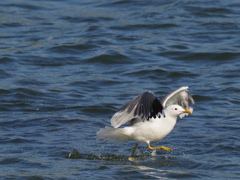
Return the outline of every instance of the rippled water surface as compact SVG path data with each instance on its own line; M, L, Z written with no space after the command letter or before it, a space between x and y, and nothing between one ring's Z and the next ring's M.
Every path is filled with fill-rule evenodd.
M224 1L199 0L193 1L186 0L138 1L112 0L71 0L67 1L55 0L36 1L32 0L9 0L0 2L0 160L0 179L145 179L177 179L181 178L228 179L240 179L240 120L239 116L240 96L240 2L236 0ZM142 92L150 90L160 97L181 86L188 86L196 102L193 114L183 119L179 119L174 131L160 142L153 143L153 145L164 145L175 149L169 152L159 150L152 154L142 143L137 153L138 157L133 163L127 160L135 143L115 144L96 140L96 132L101 128L110 124L109 119L123 104ZM79 156L69 158L70 153L75 149L79 152Z

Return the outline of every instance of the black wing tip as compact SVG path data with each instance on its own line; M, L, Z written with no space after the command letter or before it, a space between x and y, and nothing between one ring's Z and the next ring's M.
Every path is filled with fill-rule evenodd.
M163 107L161 103L157 97L150 91L147 91L135 97L124 105L124 106L120 108L120 110L116 113L126 113L124 118L126 118L125 120L121 120L122 121L118 124L122 125L129 121L132 123L131 124L140 120L141 121L149 120L152 118L162 117L161 116L161 112L162 114ZM119 119L118 118L114 120L118 123ZM139 119L137 121L133 120L135 119Z
M159 117L159 115L162 111L163 107L161 103L158 99L151 91L146 91L148 92L144 92L139 99L137 107L135 110L134 115L136 116L140 116L144 122L145 119L146 120L150 120L148 119Z

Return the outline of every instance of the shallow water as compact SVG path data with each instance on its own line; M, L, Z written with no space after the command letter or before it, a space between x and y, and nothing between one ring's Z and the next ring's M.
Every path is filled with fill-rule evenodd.
M127 1L121 0L105 1L71 0L66 2L51 0L40 1L24 0L10 0L0 2L1 15L0 20L0 124L0 175L1 179L120 179L177 179L181 178L230 179L240 179L240 142L239 133L240 121L239 117L240 91L239 71L240 5L239 1L207 1L203 0L189 1ZM181 86L189 86L195 100L194 114L179 120L173 132L160 142L153 143L153 145L164 145L175 149L169 152L159 150L154 153L148 151L145 144L140 145L135 162L127 160L135 143L131 142L120 145L96 140L96 132L101 128L110 124L109 119L121 106L136 95L149 90L160 97ZM74 148L81 154L76 158L68 158Z

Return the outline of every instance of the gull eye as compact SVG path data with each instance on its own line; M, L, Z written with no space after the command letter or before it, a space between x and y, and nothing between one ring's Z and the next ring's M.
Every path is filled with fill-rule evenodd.
M174 109L177 110L177 108Z

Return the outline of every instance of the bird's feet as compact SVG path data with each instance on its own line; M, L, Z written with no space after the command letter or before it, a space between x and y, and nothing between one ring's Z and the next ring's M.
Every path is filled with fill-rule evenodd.
M172 151L174 149L166 147L162 146L161 146L160 150L161 149L168 151Z
M155 147L151 147L149 143L148 145L148 149L153 150L158 149L162 149L168 151L174 150L173 149L163 146Z

